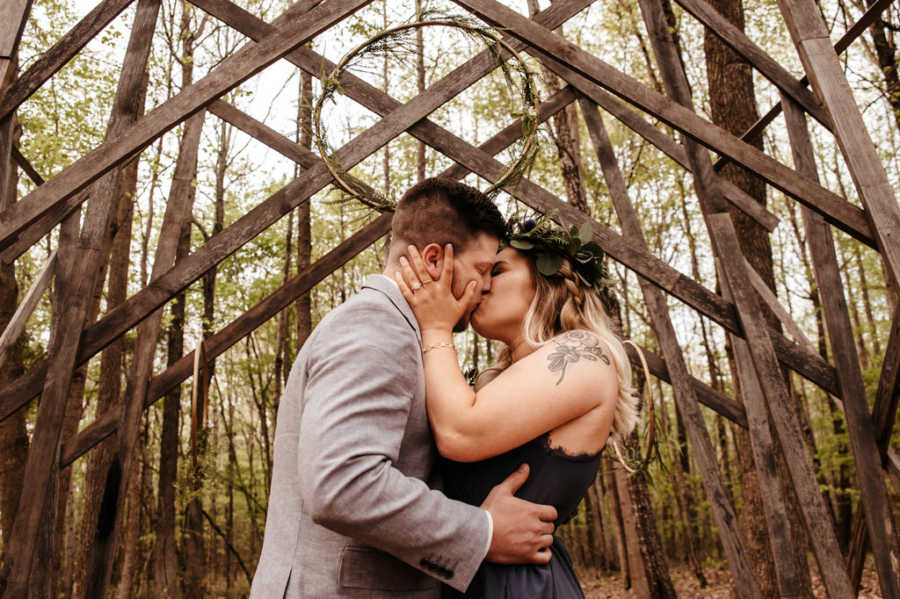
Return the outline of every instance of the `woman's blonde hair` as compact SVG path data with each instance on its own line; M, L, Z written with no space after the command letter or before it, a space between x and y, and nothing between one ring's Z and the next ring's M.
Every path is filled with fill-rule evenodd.
M583 282L572 269L569 261L566 257L556 275L547 278L539 272L532 257L528 255L528 262L535 288L535 293L525 317L523 326L526 342L536 348L547 343L554 337L569 330L585 330L595 333L608 348L617 372L618 396L612 431L613 439L624 442L637 423L640 398L632 383L631 365L622 342L611 328L611 322L597 293ZM509 347L501 351L494 369L502 370L508 367L512 361Z

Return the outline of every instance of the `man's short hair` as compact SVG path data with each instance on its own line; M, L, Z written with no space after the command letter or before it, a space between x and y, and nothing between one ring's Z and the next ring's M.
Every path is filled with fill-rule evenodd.
M408 189L396 206L392 221L393 243L413 244L420 249L431 243L445 244L452 243L459 251L480 233L488 233L502 240L505 235L505 222L499 210L487 196L475 188L450 179L436 177L425 179Z

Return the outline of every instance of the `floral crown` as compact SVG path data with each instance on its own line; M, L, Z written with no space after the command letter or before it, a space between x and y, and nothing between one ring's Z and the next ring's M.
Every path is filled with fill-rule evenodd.
M538 270L545 278L558 275L564 258L568 258L575 273L585 285L592 288L606 305L609 299L607 286L609 281L603 261L605 253L593 240L593 228L590 222L585 222L579 227L572 226L569 230L555 226L551 220L552 215L546 214L536 220L532 218L509 222L507 234L509 246L535 256L535 263Z

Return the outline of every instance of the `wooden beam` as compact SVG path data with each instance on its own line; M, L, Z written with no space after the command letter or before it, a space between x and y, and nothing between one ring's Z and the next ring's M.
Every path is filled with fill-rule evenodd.
M900 284L900 208L876 150L833 47L824 21L814 0L779 0L778 3L812 86L832 115L835 136L875 236L888 274L895 284ZM900 564L900 554L894 554L895 564ZM900 582L898 584L896 597L900 597Z
M2 99L9 84L15 76L16 64L16 57L21 36L27 22L33 0L5 0L0 6L0 99Z
M868 236L869 225L858 221L859 209L832 192L809 180L755 148L741 141L726 131L699 117L694 112L647 87L561 37L518 13L492 0L453 0L493 25L503 28L510 34L526 42L557 75L563 62L568 66L562 68L601 86L715 151L727 155L777 188L817 211L823 212L857 230L860 236ZM565 76L566 80L593 99L591 90Z
M829 518L803 438L790 393L770 335L765 333L767 325L757 298L746 273L746 265L727 206L718 194L707 186L714 173L708 151L693 140L686 139L685 144L695 177L695 187L717 259L723 289L734 301L744 332L748 360L741 365L755 372L762 395L743 394L752 436L754 418L748 404L758 402L753 412L769 419L773 423L795 491L824 584L830 597L852 597L854 593L844 567L842 554L832 527L823 525ZM641 10L669 96L686 109L693 110L693 104L688 83L678 49L673 40L659 0L640 0ZM779 578L779 586L782 593L790 590L789 584Z
M900 489L900 471L897 467L897 460L890 447L889 443L900 398L900 303L894 310L888 342L882 363L881 374L872 413L872 419L876 444L880 453L879 463L894 480L894 485ZM848 567L852 581L857 587L861 578L869 538L867 527L868 519L865 515L865 509L861 505L854 515L851 531L851 540L848 552Z
M777 87L801 106L827 129L831 131L831 118L824 106L813 95L802 82L798 80L763 50L748 38L744 32L725 18L705 0L675 0L682 8L701 23Z
M39 272L25 296L13 315L6 328L0 336L0 367L4 362L8 348L12 346L24 330L27 321L48 286L56 268L56 252L54 251L46 263Z
M90 196L90 187L69 198L62 203L57 205L17 236L15 242L0 252L0 260L8 264L13 262L20 256L41 240L47 232L79 208Z
M254 75L292 50L371 1L367 0L328 0L310 11L301 19L283 18L283 25L261 42L247 45L225 60L208 76L187 88L138 121L120 136L109 139L0 214L0 250L11 244L19 232L53 208L78 192L103 174L144 148L157 137L223 94Z
M6 93L0 99L0 121L10 115L44 83L70 60L91 40L130 4L133 0L103 0L56 43L39 57L30 67L11 84Z
M693 386L689 383L690 375L669 314L664 295L656 286L642 277L637 278L670 374L675 398L699 469L702 482L710 501L711 511L731 569L738 595L742 597L763 598L741 539L737 518L722 479L715 453ZM579 100L583 115L607 184L607 188L625 235L642 246L645 251L649 250L618 165L612 146L596 105L587 100Z
M674 140L648 122L634 110L601 88L584 80L584 85L594 88L590 99L633 131L648 141L685 169L691 170L684 148ZM779 219L765 207L731 182L723 178L717 178L716 183L727 200L770 232L778 226Z
M873 410L873 421L875 428L876 441L883 457L887 452L900 398L900 303L894 307L889 337L882 364L882 369Z
M21 153L17 146L14 145L12 155L15 161L35 184L39 186L44 183L44 179L31 164Z
M834 46L836 52L841 55L881 14L896 0L878 0L872 4L858 21L851 26ZM755 141L768 126L782 111L780 100L739 138L744 141ZM721 156L714 164L714 168L717 172L731 160L726 156ZM805 74L800 80L801 84L806 85L810 83Z
M122 406L118 411L120 418L117 438L109 448L112 458L105 471L103 522L93 531L85 595L95 597L106 597L115 556L114 549L122 523L128 488L134 483L135 461L148 383L152 375L154 356L162 328L163 309L159 308L139 325ZM156 246L151 279L170 269L175 262L179 240L186 223L190 222L195 195L192 185L195 180L201 135L206 112L202 110L189 118L183 130L168 199Z

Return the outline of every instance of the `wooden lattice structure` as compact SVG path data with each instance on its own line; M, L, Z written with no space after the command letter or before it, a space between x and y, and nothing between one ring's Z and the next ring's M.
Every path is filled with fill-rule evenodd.
M783 453L829 597L857 596L829 520L781 369L791 369L840 400L847 422L862 504L855 521L851 556L860 557L869 538L884 598L900 599L900 550L885 478L900 475L900 461L887 449L900 389L900 317L896 305L873 412L868 407L831 234L834 226L879 252L890 284L896 286L900 272L900 209L837 58L891 2L880 0L834 46L814 0L779 0L779 8L808 75L799 81L702 0L677 0L683 9L713 31L779 89L782 101L739 139L694 113L685 73L659 0L639 1L668 95L659 94L552 32L593 0L558 0L531 20L493 0L455 0L459 6L505 32L511 44L537 58L568 84L542 105L541 118L546 120L575 101L579 104L625 235L593 221L595 240L611 257L637 273L662 354L648 354L652 373L672 385L739 597L762 597L745 551L699 407L702 403L749 431L762 488L780 596L791 596L796 579L784 495L773 461L774 446ZM281 58L317 77L331 63L304 44L371 0L302 1L268 24L227 0L193 0L193 4L253 40L203 78L145 116L128 101L141 84L160 0L136 0L138 6L106 142L52 178L44 182L14 146L11 122L17 108L132 1L104 0L25 72L15 77L15 53L32 0L5 0L0 7L0 190L8 194L9 169L20 167L39 187L16 203L0 194L0 258L8 264L61 223L59 247L0 340L0 360L55 272L67 326L58 327L46 358L0 394L0 420L41 396L13 535L5 551L2 597L21 597L31 576L40 576L39 539L53 527L52 492L59 470L114 434L119 472L109 478L107 490L121 507L143 410L267 320L389 230L390 216L380 216L205 342L197 360L192 352L156 376L151 369L163 305L284 215L333 182L319 157L221 100L226 92ZM166 224L179 221L183 205L176 187L171 191L150 284L91 324L86 309L101 266L99 243L115 201L115 171L166 131L186 120L185 136L196 135L206 112L226 121L303 166L301 175L176 264L177 232ZM778 219L716 173L727 160L738 163L801 204L835 363L828 363L812 348L787 338L763 320L762 305L784 314L742 257L729 209L733 205L771 231ZM694 175L695 188L716 255L723 291L718 295L650 254L598 108L618 119ZM345 94L382 118L338 151L341 164L350 169L405 131L457 163L444 174L458 179L470 173L492 182L505 167L493 157L520 137L516 122L477 148L429 120L428 115L497 66L484 51L405 104L349 74L342 81ZM123 409L104 414L63 447L61 434L67 395L74 370L133 327L138 327L130 389ZM725 329L733 347L745 406L689 375L662 292L667 292ZM809 115L835 135L864 209L820 186L805 117ZM789 168L744 141L758 134L783 110L797 169ZM589 217L526 178L512 192L519 201L541 212L554 211L565 224L579 224ZM95 562L108 573L120 509L98 547ZM659 119L684 135L683 144L666 136L631 107ZM81 224L77 209L88 196ZM721 156L714 165L708 149Z

